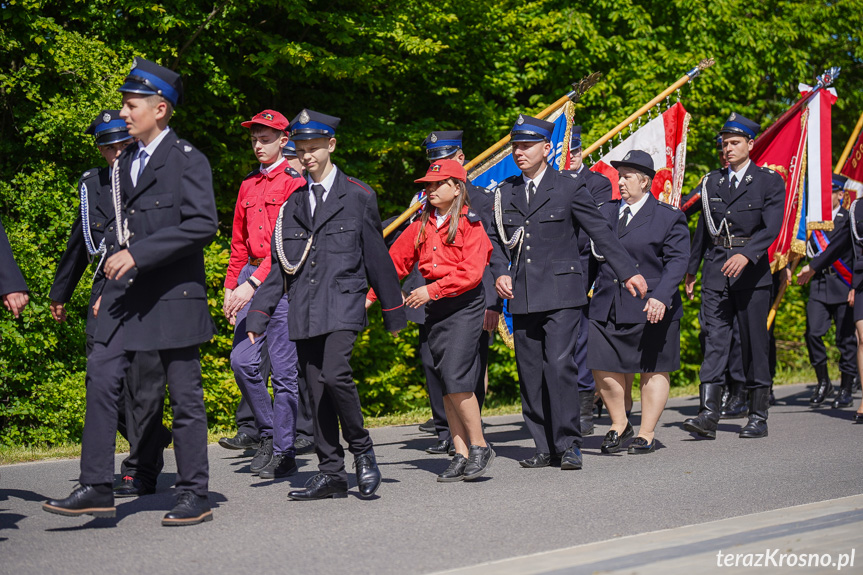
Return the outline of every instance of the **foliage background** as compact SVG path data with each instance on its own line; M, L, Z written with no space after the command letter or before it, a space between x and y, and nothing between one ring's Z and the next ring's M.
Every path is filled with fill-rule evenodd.
M412 180L426 165L419 144L432 129L464 129L467 155L478 153L505 134L518 112L537 112L567 91L569 83L598 70L604 80L583 98L576 115L590 143L705 57L716 57L717 64L681 93L692 118L686 182L692 187L715 163L712 136L732 110L769 125L796 97L797 82L809 82L827 66L840 65L839 100L834 109L834 158L838 156L863 106L860 35L863 0L808 1L670 0L662 3L627 0L586 0L577 4L558 0L327 0L63 0L0 0L0 203L0 213L31 291L31 304L20 321L0 314L0 443L58 443L79 438L84 412L84 311L90 286L85 278L69 305L70 320L58 326L49 318L47 294L77 208L75 184L80 173L102 162L85 128L101 108L119 107L118 87L136 54L175 68L185 76L186 104L175 114L171 127L206 153L213 167L222 232L206 252L211 304L221 334L203 349L206 400L211 425L230 426L238 394L229 369L230 329L218 312L230 233L230 216L240 180L254 166L240 122L263 108L276 108L291 118L305 106L342 117L336 164L376 187L383 218L403 209L414 189ZM372 327L361 335L354 357L355 374L367 413L382 414L423 404L425 396L412 328L393 341L372 313ZM804 292L793 287L778 319L780 347L780 377L808 363L799 346L805 322ZM518 399L513 355L498 340L492 352L490 375L493 402ZM675 385L695 381L700 363L696 302L687 306L683 327L683 368L673 376Z

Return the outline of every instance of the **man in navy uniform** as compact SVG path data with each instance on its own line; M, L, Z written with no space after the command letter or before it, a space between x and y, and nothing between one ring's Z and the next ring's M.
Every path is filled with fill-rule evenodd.
M177 504L161 521L168 526L196 524L213 519L208 498L207 420L203 397L199 347L216 333L208 308L203 251L219 230L210 169L206 157L168 128L169 117L182 99L182 84L178 73L138 57L120 90L124 94L121 115L138 144L127 148L118 160L119 185L112 188L115 222L106 229L105 240L108 257L103 267L107 281L102 293L94 347L87 361L87 406L82 445L80 485L67 499L47 501L42 509L56 514L112 517L116 514L111 487L118 403L122 379L135 351L158 351L167 378L174 416L173 430L177 468Z
M575 359L579 372L578 382L580 405L580 420L582 436L592 435L594 430L593 419L593 411L595 399L595 382L592 372L586 367L589 318L589 304L581 308L582 314L575 349ZM600 173L591 171L583 163L582 150L581 125L572 126L570 150L570 169L561 172L575 179L582 178L598 207L610 202L618 205L620 200L613 200L613 189L610 180ZM582 277L585 293L589 292L595 279L596 269L592 263L590 249L590 240L583 228L578 235L578 247L583 272Z
M767 317L771 304L772 279L767 251L781 229L785 199L785 188L782 178L770 169L757 166L748 158L761 125L733 112L720 131L728 167L713 171L703 179L701 192L702 210L693 242L685 286L688 297L693 298L697 271L703 258L702 283L702 318L704 322L705 344L704 359L700 374L700 408L698 416L685 420L684 429L714 440L720 413L720 405L732 338L733 322L736 317L740 334L743 364L749 396L749 422L739 431L742 438L767 437L767 414L772 378L770 374Z
M560 174L548 166L554 124L520 114L511 132L513 159L522 173L502 181L495 193L500 195L501 212L496 214L492 237L494 248L491 264L499 296L510 300L509 308L513 316L514 339L525 423L536 445L536 455L519 463L526 468L546 467L559 458L562 469L582 469L578 371L573 354L583 305L587 305L578 250L578 232L584 227L616 274L633 295L646 296L647 285L601 214L583 181Z
M95 305L106 282L101 267L106 250L103 239L106 228L114 221L110 184L111 168L122 152L132 141L125 122L119 115L119 110L102 110L85 132L92 136L108 167L88 169L79 179L80 212L73 225L66 249L59 262L49 297L51 315L58 323L67 320L65 305L71 298L77 285L93 258L98 264L92 285L86 325L87 355L92 348L97 324ZM164 396L164 375L158 353L142 351L135 353L123 383L118 413L118 428L121 434L130 443L130 454L121 464L121 483L114 488L114 497L131 497L154 493L158 476L163 466L163 451L172 441L171 433L162 423Z
M853 276L853 243L851 234L849 212L842 204L846 177L835 173L832 178L832 200L834 229L830 231L814 230L807 242L807 254L811 259L798 275L798 283L802 285L811 280L809 296L807 303L807 326L805 336L810 361L815 371L818 383L809 401L813 407L819 407L831 395L833 388L828 372L828 358L823 339L833 322L836 327L835 340L840 352L839 370L841 374L840 393L833 403L834 408L851 406L851 392L857 373L856 354L857 344L852 310L848 303L848 298Z
M336 148L335 133L339 118L304 109L290 122L291 138L295 143L297 154L307 171L307 184L293 193L283 205L273 234L272 249L273 265L265 281L255 294L247 321L248 336L253 340L265 330L274 309L284 293L288 294L291 310L288 319L290 337L296 341L301 374L309 387L320 472L309 480L305 489L291 491L288 496L295 501L346 497L348 489L343 448L339 440L340 426L354 460L358 487L362 497L371 497L379 487L381 479L369 433L364 427L360 402L349 361L358 332L366 326L365 297L369 282L381 299L385 328L396 333L406 325L398 277L384 243L375 194L368 185L345 174L332 163L331 154Z

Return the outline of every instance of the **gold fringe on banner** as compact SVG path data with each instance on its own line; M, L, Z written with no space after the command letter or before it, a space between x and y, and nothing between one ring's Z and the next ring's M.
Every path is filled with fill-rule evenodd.
M807 222L807 230L817 230L832 231L834 228L834 221L821 221L819 222Z

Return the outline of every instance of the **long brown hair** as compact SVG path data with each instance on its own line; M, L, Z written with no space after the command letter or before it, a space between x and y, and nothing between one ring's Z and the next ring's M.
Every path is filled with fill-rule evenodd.
M452 244L456 237L461 209L466 205L470 207L470 199L468 195L467 187L463 181L451 177L443 181L448 181L459 187L460 193L455 198L451 205L448 213L450 217L449 227L446 242ZM432 213L436 212L436 208L429 203L427 198L425 207L421 216L421 226L415 242L415 247L418 247L425 239L425 230L429 219Z

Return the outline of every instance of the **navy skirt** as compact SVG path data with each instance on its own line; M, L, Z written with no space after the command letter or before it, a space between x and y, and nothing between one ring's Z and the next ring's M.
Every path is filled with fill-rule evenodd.
M442 383L444 394L475 392L481 369L479 350L485 307L485 294L480 285L458 296L427 302L425 324L428 334L428 344L434 363L432 367Z
M617 324L611 321L602 322L591 319L588 334L587 365L589 369L621 373L673 372L680 368L680 329L679 320L669 320L670 314L657 324Z

